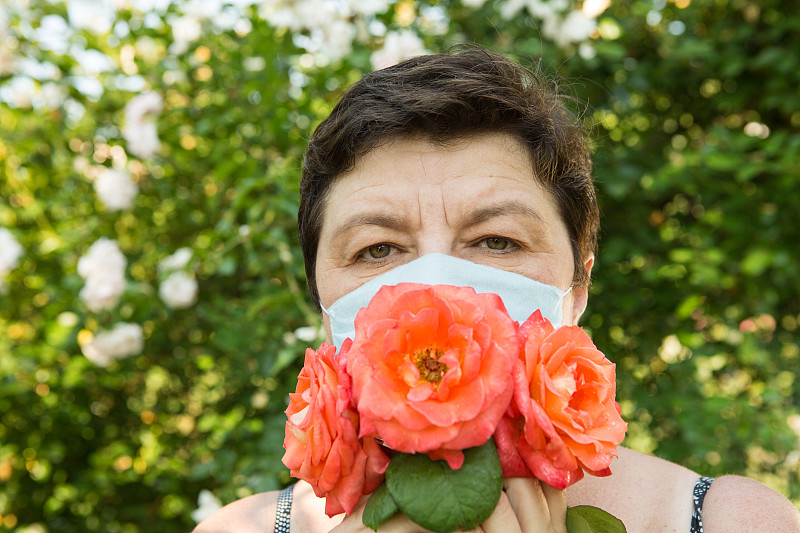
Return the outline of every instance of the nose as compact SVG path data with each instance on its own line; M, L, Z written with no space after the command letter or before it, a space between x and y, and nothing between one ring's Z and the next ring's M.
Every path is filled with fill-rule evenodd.
M424 231L420 233L417 245L417 257L435 253L454 256L458 256L455 249L455 241L452 235L445 229L439 229L430 231Z

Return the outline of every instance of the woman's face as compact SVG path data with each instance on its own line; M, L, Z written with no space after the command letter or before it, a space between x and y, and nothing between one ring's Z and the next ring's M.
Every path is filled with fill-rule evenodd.
M327 308L341 297L377 276L426 254L441 253L520 274L565 290L572 285L574 267L568 232L550 195L534 179L529 158L519 142L507 135L489 134L468 139L448 147L434 146L424 140L414 139L393 141L370 152L358 160L354 169L338 177L329 191L317 253L316 278L322 305ZM575 324L586 306L587 288L575 286L564 300L563 319L566 324ZM327 315L322 315L330 341L330 328ZM593 257L584 264L587 272L592 268Z

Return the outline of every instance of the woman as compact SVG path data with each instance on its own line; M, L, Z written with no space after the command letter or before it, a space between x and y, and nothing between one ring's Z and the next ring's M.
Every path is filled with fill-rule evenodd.
M351 88L311 138L304 163L298 224L311 296L321 309L329 341L339 342L352 328L353 314L369 295L355 289L376 278L378 285L420 280L433 270L444 279L475 280L476 284L508 278L512 293L528 290L524 280L535 280L545 293L556 297L550 320L575 325L586 307L599 223L587 139L558 95L542 79L505 58L481 49L467 48L451 54L423 56L371 74ZM509 479L495 512L478 530L486 532L564 532L565 505L595 505L623 520L629 532L662 531L741 531L800 532L800 514L785 498L759 483L733 475L710 481L683 467L622 448L609 477L587 477L561 492L529 479ZM301 481L289 492L260 494L232 503L197 527L196 532L257 531L290 531L368 531L361 523L363 500L350 517L326 518L323 501L315 497L309 485ZM401 532L421 530L400 515L386 522L379 531Z

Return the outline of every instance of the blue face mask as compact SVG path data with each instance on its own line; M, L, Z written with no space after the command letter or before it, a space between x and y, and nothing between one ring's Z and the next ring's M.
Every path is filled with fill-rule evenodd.
M564 298L572 288L562 291L556 287L538 282L525 276L442 254L428 254L376 277L335 301L328 309L321 308L329 317L333 343L338 350L346 338L354 339L355 333L354 321L359 310L368 304L381 287L403 283L442 284L473 287L477 293L494 293L499 295L513 320L522 323L537 309L557 328L562 324L562 307Z

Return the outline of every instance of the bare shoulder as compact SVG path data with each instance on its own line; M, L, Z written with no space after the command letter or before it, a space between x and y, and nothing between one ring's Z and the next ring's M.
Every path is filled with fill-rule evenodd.
M278 490L256 494L230 503L199 524L192 533L271 533L274 529L278 495ZM326 532L340 523L341 517L328 518L324 512L325 499L316 497L311 486L299 480L294 486L290 525L291 531L314 532Z
M612 475L604 478L587 477L567 490L568 505L593 505L606 510L623 521L629 533L660 531L689 532L693 506L693 488L699 477L696 472L665 460L619 447L619 458L611 464ZM703 502L703 524L705 533L800 533L800 512L784 497L772 489L756 481L738 476L721 476L713 482Z
M275 519L275 513L278 491L274 491L256 494L230 503L199 524L192 533L260 533L271 532Z
M699 475L693 471L671 462L653 456L619 447L619 457L611 464L612 476L600 478L588 476L567 491L568 505L591 505L602 508L623 521L629 533L659 531L673 531L684 532L689 530L692 508L692 491Z
M790 501L774 490L756 481L741 476L722 476L713 482L704 500L703 511L704 530L709 533L724 532L736 533L740 532L789 533L800 533L800 512Z

